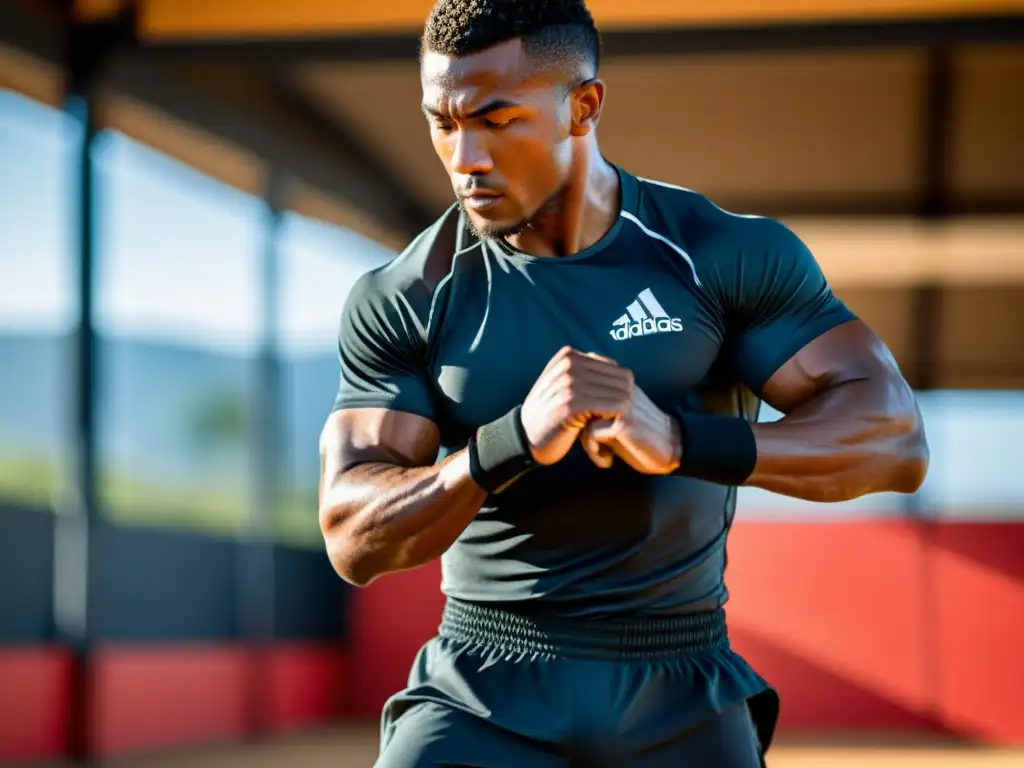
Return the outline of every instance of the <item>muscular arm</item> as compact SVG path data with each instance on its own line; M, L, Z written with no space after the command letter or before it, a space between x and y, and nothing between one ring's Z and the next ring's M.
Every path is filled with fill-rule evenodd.
M385 573L418 567L436 558L449 548L477 514L487 494L470 478L468 455L464 449L433 465L438 451L438 429L432 421L409 413L372 408L339 410L329 417L320 440L321 466L319 490L319 521L331 563L341 577L355 586L364 586Z
M930 456L916 400L885 344L862 322L854 319L829 330L803 348L769 378L762 391L763 399L786 416L777 422L753 424L757 450L756 468L745 484L794 497L821 502L843 501L874 492L912 493L922 485Z
M615 418L623 413L633 390L632 375L609 359L565 348L550 359L521 406L477 430L472 474L469 448L458 451L433 467L440 441L436 424L421 415L386 409L339 409L328 420L321 438L320 523L332 564L345 581L361 586L386 573L418 567L443 554L475 517L491 488L496 494L533 466L560 462L576 440L587 417ZM514 458L525 452L532 455L525 463Z
M749 425L742 417L676 411L672 420L638 396L630 416L607 428L597 425L589 434L595 442L611 442L614 452L636 469L652 474L679 474L728 485L746 485L816 502L842 501L877 492L915 492L922 484L930 457L915 397L883 342L834 295L813 255L794 233L773 219L730 219L706 251L713 256L703 263L704 289L712 305L718 307L726 340L722 361L743 384L785 415L779 422ZM591 445L589 452L599 467L609 463Z

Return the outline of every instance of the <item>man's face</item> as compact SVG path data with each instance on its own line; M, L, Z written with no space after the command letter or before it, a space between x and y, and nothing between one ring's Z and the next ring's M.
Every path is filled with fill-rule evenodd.
M519 233L546 203L556 196L568 181L572 158L573 97L559 73L531 74L520 41L514 40L473 55L457 58L427 51L422 58L423 110L429 122L432 141L473 228L483 237L502 237Z

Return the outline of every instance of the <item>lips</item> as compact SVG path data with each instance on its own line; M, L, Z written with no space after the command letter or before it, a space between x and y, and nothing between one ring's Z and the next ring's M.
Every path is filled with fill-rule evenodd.
M487 190L479 189L463 195L462 198L466 206L476 210L482 210L495 206L502 198L504 194L491 190Z

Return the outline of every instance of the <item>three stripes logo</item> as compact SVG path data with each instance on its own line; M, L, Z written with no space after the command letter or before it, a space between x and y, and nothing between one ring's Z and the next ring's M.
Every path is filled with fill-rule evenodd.
M636 337L669 332L682 332L683 326L681 319L670 317L649 288L641 292L627 308L627 312L614 322L610 334L617 342Z

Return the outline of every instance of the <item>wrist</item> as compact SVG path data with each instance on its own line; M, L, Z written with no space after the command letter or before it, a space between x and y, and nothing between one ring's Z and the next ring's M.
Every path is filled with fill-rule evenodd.
M663 474L672 474L677 472L681 465L683 457L683 431L678 417L673 414L665 414L665 431L668 449L666 452L669 457L668 463Z
M522 423L519 405L505 415L477 429L468 442L467 449L469 460L470 476L481 489L490 493L498 493L523 474L536 466L531 446Z
M757 459L757 446L750 422L740 417L715 415L680 410L675 412L680 432L680 462L673 474L696 478L723 485L736 486L743 485L754 471Z

